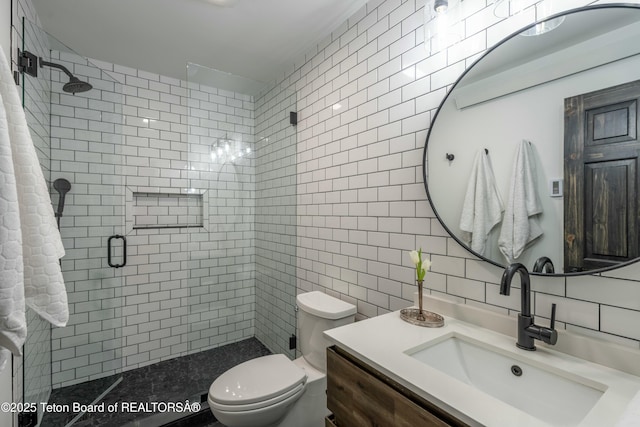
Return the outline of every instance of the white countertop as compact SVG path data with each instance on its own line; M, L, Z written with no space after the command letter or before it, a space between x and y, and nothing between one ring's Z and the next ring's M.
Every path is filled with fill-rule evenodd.
M449 412L463 421L473 426L508 427L548 426L550 425L469 385L453 378L411 357L405 352L447 335L454 333L468 336L497 348L509 351L528 362L538 366L548 365L605 386L606 391L579 425L583 427L614 426L640 388L640 377L610 368L541 346L532 352L516 348L514 338L445 315L445 326L440 328L428 328L416 326L401 320L399 312L394 312L326 331L325 335L337 345L414 392Z

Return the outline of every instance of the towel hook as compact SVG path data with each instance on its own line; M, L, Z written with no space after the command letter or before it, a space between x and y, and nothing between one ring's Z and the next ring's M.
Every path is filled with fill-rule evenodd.
M455 157L454 154L452 154L446 153L446 159L449 161L453 161Z
M486 149L484 149L486 154L489 154L489 150L485 148Z

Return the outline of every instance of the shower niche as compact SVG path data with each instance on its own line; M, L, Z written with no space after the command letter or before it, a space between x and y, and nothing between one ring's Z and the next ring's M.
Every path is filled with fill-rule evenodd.
M127 188L127 200L126 204L127 218L127 230L144 229L183 228L196 227L208 229L209 218L208 213L208 192L191 189L186 193L174 192L153 192L133 191Z

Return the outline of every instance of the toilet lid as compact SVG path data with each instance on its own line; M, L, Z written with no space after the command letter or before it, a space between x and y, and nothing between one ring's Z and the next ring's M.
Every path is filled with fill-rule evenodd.
M209 390L209 395L212 400L218 403L228 405L244 405L264 401L285 393L305 383L307 377L305 372L282 354L276 354L253 359L238 365L225 372L214 381Z
M326 294L319 291L306 292L308 293L299 294L296 298L296 303L303 311L322 318L331 320L342 319L356 313L356 306Z

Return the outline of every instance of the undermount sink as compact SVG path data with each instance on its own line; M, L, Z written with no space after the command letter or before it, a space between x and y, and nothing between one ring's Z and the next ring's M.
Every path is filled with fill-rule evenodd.
M464 335L453 332L428 343L428 346L421 346L405 351L408 355L423 363L475 388L507 404L555 426L577 426L594 406L605 392L606 386L549 365L521 356L514 347L513 352L484 343Z

